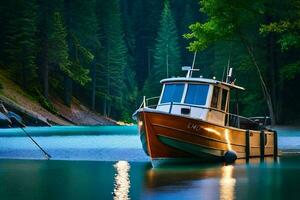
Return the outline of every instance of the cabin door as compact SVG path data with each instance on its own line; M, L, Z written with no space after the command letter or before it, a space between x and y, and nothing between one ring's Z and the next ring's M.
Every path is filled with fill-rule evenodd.
M219 125L225 125L225 120L228 107L228 95L229 93L227 89L214 86L213 89L213 91L211 99L211 106L210 104L211 109L209 110L208 117L208 121L215 123Z

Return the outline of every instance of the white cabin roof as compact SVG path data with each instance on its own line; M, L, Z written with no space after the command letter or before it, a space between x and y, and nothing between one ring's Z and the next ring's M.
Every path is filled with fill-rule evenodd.
M160 81L160 83L165 84L163 83L174 82L190 82L205 83L217 85L219 85L219 84L227 86L227 87L236 89L245 90L245 88L238 86L237 85L224 82L212 79L202 78L188 77L190 78L182 77L177 77L175 78L167 78Z

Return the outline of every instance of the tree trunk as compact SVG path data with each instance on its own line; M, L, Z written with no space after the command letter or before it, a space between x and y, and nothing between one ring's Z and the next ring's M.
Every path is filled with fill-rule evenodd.
M41 33L41 69L40 73L42 78L41 82L43 87L43 94L46 99L49 99L49 61L48 57L49 51L48 52L49 46L49 26L50 28L49 21L50 16L49 11L49 2L47 1L42 1L41 4L41 9L43 12L42 20L41 25L42 32Z
M43 79L43 94L46 99L50 98L49 97L49 68L48 63L47 61L43 61L46 62L43 65L42 71L43 77L42 75Z
M266 101L270 116L271 120L271 125L275 125L276 121L275 115L272 102L271 96L268 90L264 80L260 69L258 63L257 63L254 55L252 50L249 46L244 39L244 43L246 47L251 60L254 65L255 66L258 73L261 84L263 94Z
M104 99L103 108L103 114L106 118L107 114L107 100L105 95Z
M72 96L72 90L73 84L72 80L69 76L65 75L64 76L64 102L67 106L71 106Z
M273 50L276 48L276 41L275 34L273 33L269 33L267 37L267 46L268 62L268 66L270 78L270 86L271 96L273 104L273 107L276 111L274 111L275 122L279 121L278 120L278 116L277 112L279 110L276 109L278 106L278 86L276 81L277 79L277 70L278 68L276 60L277 54L276 56L276 51ZM267 5L266 9L267 11L265 17L265 22L266 24L270 24L273 20L272 13L271 15L272 5Z
M26 58L22 58L21 65L21 84L25 90L29 91L30 87L29 85L30 83L28 81L27 76L32 74L28 73L28 71L32 70L30 69L26 68L25 64L25 60L24 59ZM18 77L17 80L18 82Z
M167 43L167 49L166 62L167 73L167 77L165 78L169 78L169 46Z
M107 107L107 116L110 117L111 115L111 102L109 100Z
M276 110L277 123L282 123L283 121L282 109L283 103L283 95L278 95L277 99ZM279 80L278 91L277 89L278 93L276 94L282 94L283 90L283 80L279 79Z
M92 65L92 88L91 107L93 111L95 110L95 106L96 94L96 68L95 70L96 66L94 62Z

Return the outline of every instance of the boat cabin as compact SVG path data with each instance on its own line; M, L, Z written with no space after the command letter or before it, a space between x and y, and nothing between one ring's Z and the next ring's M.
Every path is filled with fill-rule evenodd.
M163 84L162 92L156 109L160 111L167 112L171 114L178 115L184 115L189 117L198 119L220 125L226 125L227 120L226 119L227 113L229 112L230 90L233 89L237 89L244 90L244 88L231 84L225 82L221 82L213 79L200 78L184 77L178 78L172 78L164 79L160 82Z

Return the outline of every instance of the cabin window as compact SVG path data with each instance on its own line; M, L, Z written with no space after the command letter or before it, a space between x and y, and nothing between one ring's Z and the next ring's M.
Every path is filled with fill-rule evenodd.
M220 88L215 86L213 90L213 94L211 103L211 107L216 108L218 108L218 100L219 96Z
M187 93L185 99L185 103L189 104L200 105L205 105L206 103L207 96L209 87L208 85L201 84L189 84L188 86Z
M181 100L184 88L184 84L166 84L164 90L163 97L162 95L161 103L165 103L176 102L176 103L181 102Z
M225 89L223 89L222 92L222 100L221 109L225 111L227 99L228 91Z

